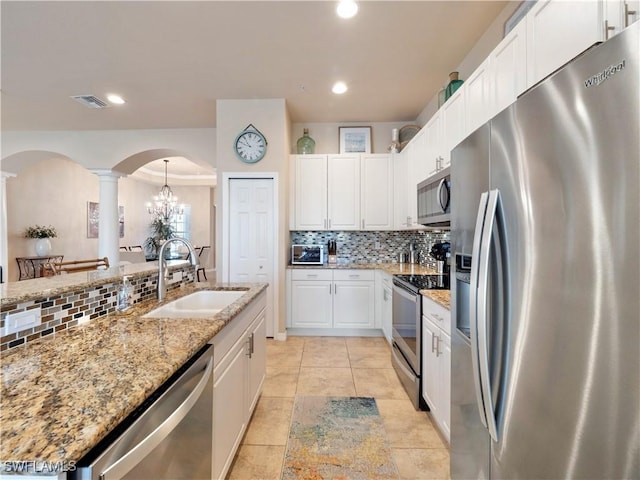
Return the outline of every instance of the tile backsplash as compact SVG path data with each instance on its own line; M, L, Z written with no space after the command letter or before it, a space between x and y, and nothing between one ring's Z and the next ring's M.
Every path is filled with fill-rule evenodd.
M328 240L335 240L337 244L337 251L338 263L342 264L351 263L398 263L399 253L408 252L411 241L415 244L416 249L420 252L420 263L426 265L433 265L435 260L428 255L433 244L438 242L449 241L450 235L449 231L439 232L415 231L298 231L291 231L290 236L290 244L316 244L327 245Z

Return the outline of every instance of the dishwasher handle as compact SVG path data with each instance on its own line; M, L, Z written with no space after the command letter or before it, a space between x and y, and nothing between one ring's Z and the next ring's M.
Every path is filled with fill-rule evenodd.
M180 423L190 411L201 396L209 379L213 373L213 356L210 356L207 362L200 379L197 384L185 400L156 428L146 437L115 462L107 467L99 476L99 480L116 480L120 479L130 471L169 435Z

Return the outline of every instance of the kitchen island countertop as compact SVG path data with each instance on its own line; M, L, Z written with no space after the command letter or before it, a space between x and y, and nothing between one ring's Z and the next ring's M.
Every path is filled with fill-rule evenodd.
M75 463L144 401L180 367L267 288L267 284L210 284L198 283L170 292L160 305L200 289L231 290L248 290L241 298L209 319L156 319L140 317L160 304L156 300L141 302L122 314L110 314L70 329L63 334L48 337L4 353L0 359L0 422L2 426L0 441L0 463L15 461L36 462L57 462L69 466Z

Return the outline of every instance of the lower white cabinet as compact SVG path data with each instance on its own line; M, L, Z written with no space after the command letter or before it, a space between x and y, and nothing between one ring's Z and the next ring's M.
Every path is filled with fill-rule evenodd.
M379 272L381 278L380 287L376 293L379 298L380 312L380 322L383 334L390 346L392 342L392 338L393 294L393 290L392 275L385 272Z
M214 350L213 441L213 479L224 478L230 467L262 390L265 376L266 358L266 333L265 314L266 298L264 292L260 297L221 331L213 338Z
M433 418L448 442L450 438L450 411L451 367L451 344L450 335L445 331L444 322L448 323L450 328L450 313L431 300L423 297L422 336L422 396L429 407ZM439 320L430 315L429 310L434 305L447 312L446 316Z
M287 324L289 328L322 329L373 329L375 325L375 271L371 270L343 269L336 270L326 269L290 269L289 274L289 316Z

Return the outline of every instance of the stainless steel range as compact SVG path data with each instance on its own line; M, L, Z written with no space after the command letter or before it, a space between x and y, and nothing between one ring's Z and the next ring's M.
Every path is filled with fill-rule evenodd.
M449 289L449 275L393 275L393 317L392 340L392 362L400 380L416 410L429 409L420 395L421 387L421 326L422 304L420 290L431 289Z

